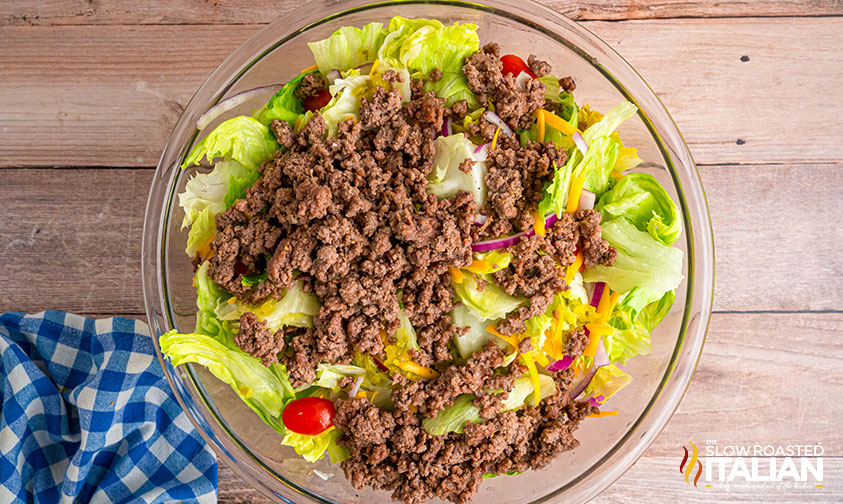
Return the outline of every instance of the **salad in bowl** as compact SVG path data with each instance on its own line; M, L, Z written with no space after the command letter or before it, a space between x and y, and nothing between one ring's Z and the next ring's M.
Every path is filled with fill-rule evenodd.
M179 199L188 233L186 251L195 265L196 327L192 333L168 332L159 337L160 348L175 366L197 362L227 384L279 437L310 463L329 456L354 487L388 490L395 500L413 504L435 498L468 503L486 478L509 477L544 466L579 444L574 434L581 423L613 415L612 398L634 379L625 366L627 360L652 353L650 334L670 310L683 275L683 252L672 246L683 232L678 208L655 177L635 170L642 161L617 131L638 110L628 101L601 112L573 99L577 80L533 55L504 54L493 40L481 42L474 24L394 17L387 23L343 27L324 40L310 42L314 64L287 83L245 91L215 105L196 121L203 137L183 160L182 167L203 163L211 169L191 177ZM264 94L272 97L250 114L233 117L206 131L216 118L239 105Z

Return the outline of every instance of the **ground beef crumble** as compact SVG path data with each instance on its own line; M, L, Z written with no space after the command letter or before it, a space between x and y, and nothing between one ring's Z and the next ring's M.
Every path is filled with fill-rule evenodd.
M397 315L401 305L417 333L418 350L409 351L414 362L440 371L436 379L411 381L399 374L393 375L392 410L379 409L362 397L337 400L334 425L344 433L339 441L351 455L341 466L354 488L372 487L391 491L393 499L413 504L435 497L459 503L470 502L485 474L544 468L558 453L578 446L572 434L584 417L596 410L587 403L571 401L567 393L574 380L572 369L553 374L558 393L535 406L502 412L508 392L527 368L517 360L505 367L506 353L493 341L459 365L453 362L451 341L467 329L455 326L448 315L456 303L449 270L472 262L471 243L532 228L543 188L568 158L551 143L521 142L514 136L500 135L487 160L488 202L479 209L466 191L441 201L426 190L437 138L446 117L461 119L469 112L465 99L449 107L414 79L411 100L403 104L399 91L381 87L362 99L357 121L351 118L339 123L335 137L327 137L328 126L318 111L298 133L287 122L275 120L269 125L281 148L261 167L261 176L245 196L216 218L217 234L213 242L208 276L223 288L248 304L281 297L297 283L322 303L311 328L286 328L273 332L252 313L242 314L234 343L266 365L284 363L294 387L313 382L319 362L347 363L356 351L383 359L384 343L399 325ZM566 289L564 270L582 250L586 266L614 263L617 253L601 236L600 213L588 210L564 215L541 236L525 237L509 249L513 256L509 266L493 274L495 282L507 293L528 300L496 325L504 336L524 332L526 319L546 311L556 293ZM547 106L544 83L534 78L521 83L502 73L499 46L491 43L467 59L463 68L469 87L483 106L494 104L496 114L514 130L530 128L536 109ZM422 428L422 419L432 417L465 394L471 395L484 423L466 423L463 432L433 437ZM295 96L305 98L319 94L327 84L317 73L305 74ZM468 135L490 141L498 127L482 117L468 126ZM567 355L580 356L589 339L583 330L572 332L564 344ZM550 73L550 65L531 55L526 61L537 78ZM266 272L266 280L244 287L242 277ZM399 75L389 70L382 77L390 85L401 80ZM576 85L569 76L558 83L569 93ZM458 168L470 174L474 162L466 159ZM530 339L522 340L517 351L530 352ZM346 377L339 382L342 389L351 388L354 379ZM443 73L433 68L427 79L437 81ZM473 224L480 213L487 218L481 226ZM486 281L478 277L478 288L486 288Z

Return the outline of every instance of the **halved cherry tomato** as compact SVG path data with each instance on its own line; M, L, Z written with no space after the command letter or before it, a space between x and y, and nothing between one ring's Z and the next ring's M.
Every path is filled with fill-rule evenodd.
M522 71L525 72L533 78L536 78L535 74L530 70L528 65L523 59L516 55L509 54L501 57L500 59L503 65L502 74L511 74L517 77Z
M308 111L315 111L320 109L329 103L332 97L328 89L321 89L316 95L305 98L303 103L305 107Z
M327 399L318 397L304 397L288 403L282 413L282 420L286 428L298 434L311 435L317 435L323 432L331 426L335 413L334 403Z

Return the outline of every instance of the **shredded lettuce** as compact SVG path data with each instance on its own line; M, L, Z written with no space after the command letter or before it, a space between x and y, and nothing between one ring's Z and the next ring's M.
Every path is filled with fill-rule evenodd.
M671 245L679 238L682 227L678 216L679 210L665 190L653 176L645 173L630 173L617 182L613 187L601 196L595 208L603 214L603 220L609 220L619 217L625 217L639 229L648 233L655 239L666 245Z
M602 224L602 236L618 250L618 256L613 266L596 265L585 270L583 277L586 282L605 282L615 291L626 293L637 286L661 294L675 289L683 279L682 270L683 254L681 250L667 246L651 237L648 233L640 231L625 218L617 218Z
M235 326L238 319L246 312L253 312L258 319L267 323L267 329L273 332L285 326L306 327L313 328L313 317L317 314L320 307L320 302L315 296L304 292L299 281L292 288L287 290L281 299L269 298L259 305L250 305L238 299L233 303L218 301L214 311L218 318L223 321L231 321Z
M476 396L469 394L463 394L458 397L453 404L446 407L431 418L422 419L422 427L431 435L440 436L452 432L463 433L466 422L478 423L487 421L480 417L480 408L472 404ZM525 405L528 398L533 397L534 385L530 377L516 378L513 389L509 391L507 399L503 403L503 411L515 410ZM549 376L539 374L539 382L541 399L555 395L557 390L553 379Z
M466 57L479 50L479 38L476 32L478 26L468 23L456 23L446 26L434 19L410 19L397 16L391 19L385 31L386 36L378 52L378 58L392 67L410 69L414 77L426 77L431 70L437 68L444 73L460 73Z
M573 169L576 162L576 157L572 153L565 165L560 168L554 161L554 178L544 189L543 194L543 198L538 205L538 213L545 216L555 212L559 218L564 212L570 190L571 178Z
M340 28L329 37L325 39L307 44L313 54L314 59L320 72L324 75L334 69L342 72L369 62L373 62L376 58L377 52L384 40L383 23L373 22L360 28L345 26Z
M442 98L446 100L446 105L450 106L464 99L469 110L472 110L480 106L475 95L468 87L467 80L461 70L457 72L443 72L441 78L436 81L425 81L424 88L425 92L434 92L437 97Z
M484 204L486 197L486 187L485 183L486 167L486 162L478 160L474 152L476 146L462 132L448 136L439 136L435 141L436 152L433 161L433 169L429 178L428 191L442 199L451 197L460 190L464 190L470 193L478 206ZM471 171L467 173L463 172L459 167L467 158L474 161Z
M312 463L321 459L326 451L328 452L332 463L337 464L348 458L349 454L347 450L337 445L336 440L342 435L342 431L335 428L317 435L307 435L296 433L288 430L280 443L293 447L296 453L303 457L307 461Z
M273 364L271 369L261 364L260 360L245 353L238 349L227 347L212 337L199 333L180 334L173 330L160 336L159 341L163 355L169 357L174 367L193 362L205 367L220 380L230 385L236 394L269 425L282 434L287 433L280 416L285 404L295 398L295 393L286 376L286 369L283 365Z
M498 249L483 253L475 252L473 255L475 261L468 270L474 273L483 274L490 274L505 268L511 263L512 254L502 249Z
M306 75L314 72L305 72L288 81L279 91L275 93L265 106L253 112L252 117L264 125L269 125L273 119L284 121L293 126L297 120L305 111L303 100L295 95L295 91L299 86Z
M366 370L360 367L352 365L334 364L319 364L317 367L317 380L312 384L315 386L329 389L335 392L339 392L339 383L342 378L350 376L354 377L366 375Z
M209 208L205 208L198 214L192 222L188 235L185 251L192 258L201 250L212 241L215 236L216 231L214 214Z
M196 332L210 336L229 348L236 348L233 342L234 334L228 323L218 319L215 310L218 304L230 298L229 294L223 290L207 276L209 262L205 261L199 267L196 273L195 278L197 293L197 305Z
M498 341L501 340L485 330L490 324L494 324L498 321L484 321L475 316L463 303L453 309L450 314L451 319L455 326L469 328L465 334L457 334L454 339L454 344L457 350L463 358L467 358L474 353L482 349L489 340Z
M651 331L662 322L669 312L675 300L675 291L669 291L664 294L662 298L649 304L637 314L636 323Z
M183 168L192 164L198 164L204 156L210 163L217 158L233 159L250 169L256 171L262 162L270 158L278 147L277 141L267 126L252 117L244 116L238 116L225 121L218 126L195 146L182 165Z
M637 113L637 107L629 102L623 102L610 110L600 121L586 129L582 134L584 139L589 147L584 157L577 151L572 152L572 156L580 159L573 171L573 176L579 176L585 179L584 188L600 196L606 190L609 184L609 177L615 166L621 146L613 137L613 134L620 124Z
M479 319L485 321L504 318L506 314L528 301L522 298L516 298L505 293L500 287L493 283L491 278L487 275L477 275L489 283L482 291L478 289L473 275L466 275L461 284L453 283L453 287L463 304Z
M619 368L613 364L609 364L598 369L591 381L584 391L584 397L594 397L603 402L608 399L632 381L632 376Z

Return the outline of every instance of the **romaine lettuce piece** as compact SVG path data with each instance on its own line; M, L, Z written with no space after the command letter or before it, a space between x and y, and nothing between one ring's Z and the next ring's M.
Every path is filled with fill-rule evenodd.
M477 351L481 350L486 344L490 340L503 343L502 348L507 344L486 330L489 324L494 324L498 321L484 321L477 318L464 304L454 307L450 314L453 324L459 327L465 327L469 330L464 334L455 336L454 341L455 346L462 357L467 359L471 355Z
M271 297L259 305L250 305L238 299L233 303L219 301L214 312L221 321L238 321L245 312L252 312L257 316L258 320L265 321L269 330L273 332L286 326L313 328L313 318L318 312L321 305L317 297L303 291L299 281L292 288L287 290L280 300Z
M666 317L675 301L675 291L667 291L660 300L649 304L642 310L638 312L636 323L641 325L649 331L652 332L653 329L660 324L662 320Z
M475 252L473 255L474 261L469 267L463 268L468 271L479 274L490 274L505 268L511 263L512 254L502 249L498 249L483 253Z
M183 168L192 164L198 164L204 156L210 163L217 158L233 159L251 170L257 170L262 162L270 158L278 147L277 141L267 126L252 117L244 116L238 116L225 121L218 126L195 146L182 165Z
M583 278L586 282L605 282L615 291L624 293L636 287L641 287L661 294L676 289L683 279L682 270L683 253L679 249L667 246L651 237L648 233L640 231L625 218L618 218L604 223L602 227L602 237L611 243L618 251L618 256L613 266L596 265L585 270Z
M317 380L312 384L315 386L329 389L335 392L339 392L339 383L342 378L350 376L355 378L366 375L366 370L360 367L352 365L334 364L319 364L316 371L317 375Z
M273 364L274 370L262 365L260 360L237 349L227 347L212 337L198 333L180 334L173 330L159 336L159 341L162 353L169 357L174 367L192 362L205 367L220 380L230 385L236 394L269 425L282 434L287 433L280 416L285 404L295 398L295 393L286 376L286 370L283 365Z
M205 251L215 236L216 232L214 213L209 208L205 208L200 212L192 222L188 235L185 251L190 257L194 257L200 250Z
M453 287L463 304L472 312L474 316L483 321L494 320L504 318L506 314L528 301L523 298L517 298L507 294L486 275L478 275L489 283L482 291L477 289L477 285L473 275L466 275L461 284L453 283Z
M679 237L682 229L681 222L678 217L678 208L664 189L653 176L645 173L630 173L615 183L613 187L601 196L595 208L603 214L603 220L609 220L619 217L625 217L641 231L646 231L655 239L666 245L672 245Z
M297 120L306 111L302 99L295 96L295 92L306 75L313 72L305 72L288 81L279 91L275 93L265 106L253 112L252 117L265 125L269 125L273 119L284 121L293 126Z
M219 303L223 303L232 296L223 290L206 275L209 267L209 262L205 261L198 268L195 277L197 292L197 314L195 331L212 337L229 348L237 348L233 342L234 334L228 323L218 319L215 310Z
M474 153L476 146L462 133L446 136L440 136L435 141L436 152L434 156L433 166L428 185L428 190L442 199L453 196L460 190L464 190L470 193L478 206L484 204L486 197L486 187L485 183L486 167L486 161L479 161ZM471 171L467 174L458 168L467 158L474 161Z
M324 75L333 70L344 71L375 60L379 48L384 40L383 23L373 22L361 28L346 26L340 28L329 37L319 41L308 43L320 72Z
M632 381L632 376L622 370L613 364L609 364L598 369L591 381L584 391L584 397L593 397L600 401L601 403L608 399Z
M515 410L523 406L527 403L528 399L533 397L534 388L534 384L529 376L515 378L515 383L513 388L509 393L508 397L503 404L503 411ZM541 399L553 396L557 391L555 383L552 377L540 373L539 378L539 384Z
M588 150L583 157L576 151L571 154L581 159L574 168L573 175L585 178L584 188L599 196L608 188L610 174L614 170L621 146L612 136L621 123L635 114L638 110L636 106L629 102L623 102L612 109L598 122L585 130L582 135L588 146Z
M212 217L228 208L226 198L230 191L236 192L238 188L250 181L253 183L259 172L233 160L227 160L216 163L211 171L206 173L196 173L187 181L184 191L178 195L180 205L185 213L182 223L182 229L193 223L204 209L209 209ZM236 188L231 190L233 184Z

